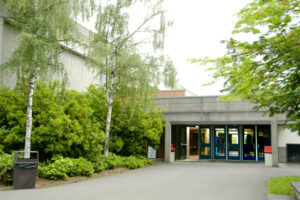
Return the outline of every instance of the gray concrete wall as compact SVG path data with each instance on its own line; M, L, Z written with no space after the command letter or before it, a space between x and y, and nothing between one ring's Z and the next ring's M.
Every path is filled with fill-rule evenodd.
M66 71L68 75L68 88L80 91L86 90L86 89L90 84L103 85L105 80L103 77L97 77L95 72L87 66L83 55L84 53L83 49L75 48L70 51L66 51L60 55L59 59L64 65ZM0 62L5 62L12 54L18 45L17 39L18 32L9 25L7 24L3 24L2 27L0 22ZM0 83L1 83L12 88L16 85L16 74L14 73L5 72L3 77L1 77ZM87 41L92 33L84 27L78 24L78 28L83 40ZM50 80L59 79L61 78L56 75L52 75Z
M278 147L278 151L279 157L278 155L279 162L281 162L286 163L287 161L287 148L285 147Z

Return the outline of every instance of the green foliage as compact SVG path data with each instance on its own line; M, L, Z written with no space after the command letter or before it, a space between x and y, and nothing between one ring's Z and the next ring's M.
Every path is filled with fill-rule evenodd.
M127 168L130 169L142 168L146 166L144 165L152 165L153 163L152 161L143 157L140 157L131 156L127 157L123 157L122 162L122 166Z
M52 159L52 163L48 164L41 164L38 169L38 176L41 177L53 180L62 179L67 179L68 177L79 176L92 176L93 172L94 172L93 165L92 163L81 157L77 159L71 158L55 157L57 158Z
M300 13L299 9L300 3L298 0L254 0L238 13L239 20L233 33L238 34L251 35L255 41L249 42L232 38L227 41L227 46L228 52L225 56L214 59L194 59L204 65L209 62L215 64L210 70L214 70L214 77L225 79L224 91L229 92L226 99L234 99L238 98L251 100L255 104L257 109L264 108L268 108L269 116L286 113L288 117L293 123L288 126L294 131L300 131L300 65L299 61L300 49L300 45L299 41L300 35L300 30L299 21Z
M104 133L106 117L106 101L104 89L90 86L87 92L81 93L74 91L66 90L63 85L58 82L54 82L48 85L41 82L36 85L33 116L32 145L33 149L39 151L41 161L49 160L56 155L73 158L83 157L93 162L103 152ZM149 102L142 104L137 102L133 104L126 101L119 101L117 97L113 105L114 112L112 118L112 134L110 151L126 156L133 155L146 155L148 144L154 148L158 146L163 129L162 112L158 110ZM6 88L0 88L1 93L0 98L0 149L7 153L23 149L25 127L26 125L26 85L20 84L13 90Z
M12 184L13 176L13 155L6 154L4 153L0 153L0 183L7 185Z
M156 107L149 102L145 104L140 103L138 104L131 104L127 105L126 102L121 102L115 101L114 108L116 114L114 116L112 122L112 130L113 138L121 138L121 140L124 144L122 148L119 153L124 156L137 155L146 155L148 146L149 145L155 148L158 147L163 130L162 111L155 108Z
M71 91L65 90L61 84L55 82L49 85L42 83L37 84L35 95L33 118L32 145L33 149L39 151L41 160L46 160L51 158L55 155L61 155L65 157L84 157L90 159L95 156L100 155L104 138L104 134L99 124L94 122L93 111L89 104L87 96L75 91ZM3 148L5 152L10 152L22 149L24 140L26 107L26 94L25 90L26 86L22 85L18 85L14 90L9 90L1 87L0 104L0 110L1 116L0 127L0 135L1 143L0 148Z
M292 176L288 177L278 177L270 178L268 182L268 192L269 194L286 195L292 195L294 194L294 190L290 183L300 181L300 177L298 176Z
M112 169L120 167L125 167L129 169L143 168L144 167L147 165L152 165L153 163L152 161L144 157L140 156L138 157L134 156L124 157L116 155L112 153L109 153L108 157L103 155L97 158L96 162L93 162L95 172L100 172L106 169Z

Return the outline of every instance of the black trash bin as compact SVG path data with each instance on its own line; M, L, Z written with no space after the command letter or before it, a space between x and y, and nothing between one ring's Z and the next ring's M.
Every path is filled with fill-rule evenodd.
M16 153L15 151L14 162L13 183L14 190L15 189L30 189L35 188L35 184L36 180L38 166L39 160L39 156L37 151L31 151L30 154L30 158L24 158L24 151L17 151Z

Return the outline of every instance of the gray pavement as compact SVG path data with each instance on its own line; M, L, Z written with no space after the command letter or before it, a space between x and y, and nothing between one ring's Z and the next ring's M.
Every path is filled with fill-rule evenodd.
M121 174L114 175L77 183L49 188L29 190L0 191L0 200L194 200L198 199L209 200L267 200L266 190L267 186L267 180L271 177L300 175L300 165L282 165L278 168L265 167L263 163L202 162L177 162L172 164L162 164L142 169L134 170Z

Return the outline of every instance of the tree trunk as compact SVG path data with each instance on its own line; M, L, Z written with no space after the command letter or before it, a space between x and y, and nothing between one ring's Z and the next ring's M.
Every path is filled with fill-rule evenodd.
M113 102L113 76L111 76L110 83L109 82L109 87L107 89L107 108L108 108L106 124L106 135L105 139L104 154L106 156L108 156L109 150L109 142L110 130L111 118Z
M24 152L25 150L24 157L25 158L30 158L31 143L31 139L32 121L32 110L33 100L34 86L34 82L35 78L33 74L30 78L28 90L27 104L27 108L26 125L26 130L25 143L25 147Z

